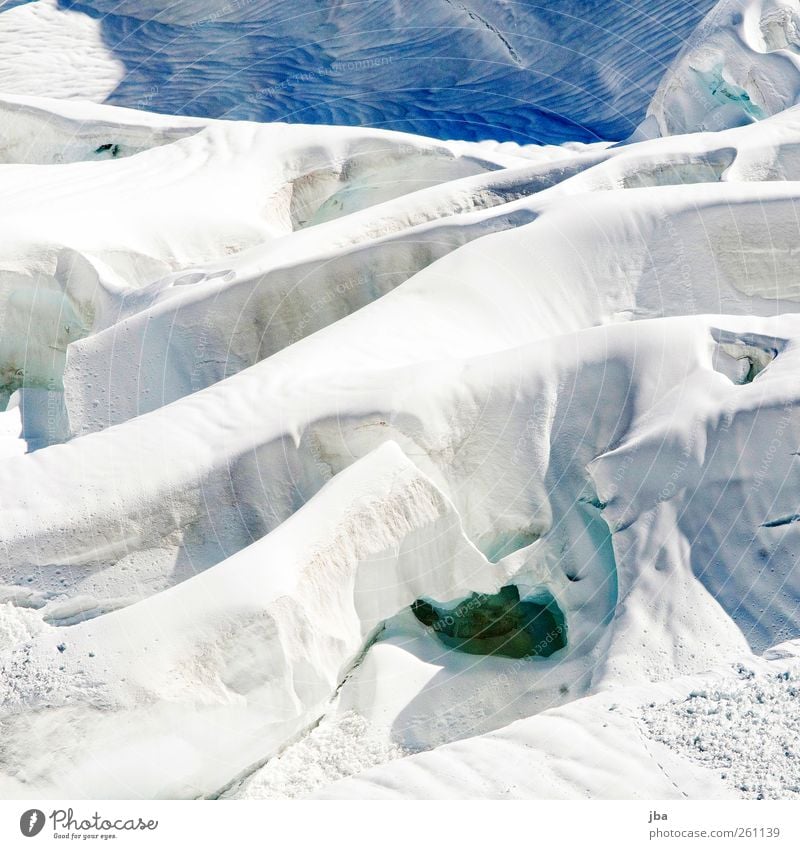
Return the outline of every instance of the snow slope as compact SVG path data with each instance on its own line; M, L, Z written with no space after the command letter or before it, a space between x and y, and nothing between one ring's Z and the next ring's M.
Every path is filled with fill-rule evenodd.
M708 14L689 39L661 81L648 111L648 121L656 125L661 134L716 130L760 120L795 105L800 97L800 4L794 0L720 0Z
M444 138L508 140L529 143L626 138L640 122L661 74L714 0L675 3L670 0L604 0L601 10L592 0L564 0L558 3L502 3L491 0L437 0L424 4L365 0L355 3L320 3L309 0L180 0L125 0L37 0L0 6L0 91L102 102L168 113L250 120L380 127Z
M342 778L318 796L325 798L392 799L400 798L551 799L623 798L644 799L735 799L743 793L750 798L796 798L798 783L795 760L797 743L796 712L798 664L796 643L787 647L788 660L777 661L749 660L664 684L621 688L548 711L493 732L398 761L391 757L356 778ZM698 722L699 703L711 705ZM754 712L765 720L754 722Z
M791 98L744 122L724 105L717 128L695 121L689 67L731 32L722 3L674 62L640 131L628 142L543 146L435 139L386 129L220 120L226 109L196 109L210 117L174 117L176 88L156 89L157 113L14 92L0 96L0 326L0 793L16 798L274 798L299 797L786 798L796 796L798 576L800 297L797 281L800 111ZM0 49L0 74L19 73L11 89L29 91L27 65L8 47L79 34L95 74L65 47L60 91L39 74L46 93L126 103L102 88L119 61L103 29L141 16L130 43L152 31L254 31L284 7L267 1L241 5L116 3L113 8L20 3L0 14L12 37ZM466 14L488 43L524 50L487 25L492 12L532 51L522 20L534 7L444 5L427 14ZM548 616L525 625L535 650L511 652L508 622L535 608ZM330 15L330 42L349 15L368 28L374 5ZM602 25L609 39L630 38L611 3ZM513 596L514 604L486 626L481 617ZM606 90L593 113L603 127L610 108ZM768 8L749 3L742 33ZM657 33L650 45L664 63L670 50Z

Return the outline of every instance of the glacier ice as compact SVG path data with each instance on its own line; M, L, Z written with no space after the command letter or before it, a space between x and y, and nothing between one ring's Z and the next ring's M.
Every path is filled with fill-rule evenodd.
M442 98L440 115L392 111L391 99L343 103L316 126L333 74L308 80L308 101L292 116L279 112L295 93L285 68L266 64L205 96L209 66L179 70L168 92L147 72L123 73L136 49L189 32L212 50L236 32L257 52L259 21L285 4L268 0L222 9L203 0L177 4L92 1L87 7L39 0L0 11L0 128L0 327L0 793L17 798L373 797L718 798L791 794L792 770L773 782L755 746L739 769L720 775L757 693L782 707L797 674L800 304L797 272L800 128L797 94L800 7L788 0L725 0L718 4L632 4L628 22L594 35L611 50L605 73L588 57L573 70L583 89L567 98L557 73L541 92L542 110L569 99L572 110L562 122L535 111L494 142L443 140L463 91ZM496 90L565 57L555 40L541 54L516 32L553 25L555 12L473 2L390 12L437 27L465 21L462 43L504 60L473 99L476 127L508 113ZM724 703L732 718L710 736L706 756L691 745L693 699L708 714ZM64 47L60 76L32 53L27 78L17 52L57 31ZM360 13L347 10L324 61L347 62L338 40ZM568 144L524 145L531 137L560 142L587 115L596 116ZM643 36L639 49L620 52L616 27ZM570 0L561 13L585 25L588 3ZM123 48L108 38L137 19L137 35ZM376 75L398 74L399 54L391 51ZM81 75L76 52L82 41L95 78ZM678 35L711 10L677 56ZM275 91L248 101L256 83ZM790 716L780 734L798 734Z

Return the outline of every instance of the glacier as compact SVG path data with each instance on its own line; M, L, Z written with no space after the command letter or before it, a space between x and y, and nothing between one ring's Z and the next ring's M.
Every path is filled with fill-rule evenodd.
M13 799L515 798L736 799L797 797L800 727L793 708L800 667L800 535L800 288L796 273L800 227L800 2L612 3L601 27L584 0L554 10L486 1L391 8L391 26L376 27L376 3L322 13L318 4L37 0L0 8L0 361L0 794ZM424 97L420 88L443 44L469 55L457 83ZM386 87L408 61L420 67L402 94ZM321 40L300 55L297 28L318 28ZM242 53L219 55L231 38L242 41ZM207 50L201 62L189 62L191 43ZM62 52L57 70L42 45Z
M592 142L626 137L635 130L666 67L714 1L631 0L605 3L601 16L592 0L562 0L558 4L497 2L493 0L435 0L429 4L368 2L332 4L303 0L41 0L7 0L0 9L0 71L5 92L73 99L103 100L111 104L167 113L247 120L372 126L436 137L528 143ZM54 64L48 50L58 49L59 61Z

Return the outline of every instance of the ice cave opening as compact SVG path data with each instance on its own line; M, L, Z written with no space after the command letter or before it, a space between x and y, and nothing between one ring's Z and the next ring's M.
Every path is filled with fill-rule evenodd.
M537 656L548 657L568 644L566 620L555 598L546 589L520 599L519 587L508 584L495 594L475 593L453 606L422 599L416 600L410 608L420 622L432 629L437 638L448 647L471 654L521 658Z

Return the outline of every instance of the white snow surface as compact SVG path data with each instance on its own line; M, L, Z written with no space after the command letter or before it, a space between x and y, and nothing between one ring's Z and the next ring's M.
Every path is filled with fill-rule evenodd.
M750 659L664 683L614 689L516 722L502 729L368 769L359 776L343 779L312 795L317 798L414 799L474 798L479 799L674 799L797 798L797 698L797 642L783 645L780 660Z
M230 798L257 799L275 799L304 798L319 787L325 786L404 756L410 753L394 744L381 729L375 729L360 715L351 710L341 715L325 716L318 726L250 776L236 791Z
M762 799L797 799L800 795L800 768L797 727L797 708L800 695L796 669L758 675L746 666L740 665L739 674L745 680L723 687L700 688L691 692L686 700L646 708L644 718L648 733L655 739L718 772L720 776L747 798Z
M796 270L800 228L800 109L794 107L791 5L722 2L671 65L642 128L629 142L538 147L437 139L382 129L178 117L67 98L107 99L104 72L95 74L96 91L41 89L64 100L15 92L0 97L0 390L0 795L17 798L788 798L797 796L800 489L800 291ZM525 602L550 600L564 618L567 645L552 654L514 658L457 651L409 609L421 597L457 613L458 603L512 584ZM18 20L47 44L53 16L90 14L37 2L0 11L0 29ZM186 27L208 4L115 4L115 14ZM771 79L777 100L734 99L744 47L758 53L753 79ZM712 72L727 81L723 100L699 120L693 86ZM274 4L264 1L220 10L220 25L255 24ZM113 73L114 62L80 17L84 59ZM0 75L22 67L17 36L0 46Z
M797 104L800 99L800 4L795 0L720 0L706 16L688 40L661 81L648 110L648 125L641 131L658 131L662 134L715 130L749 123L780 112Z

